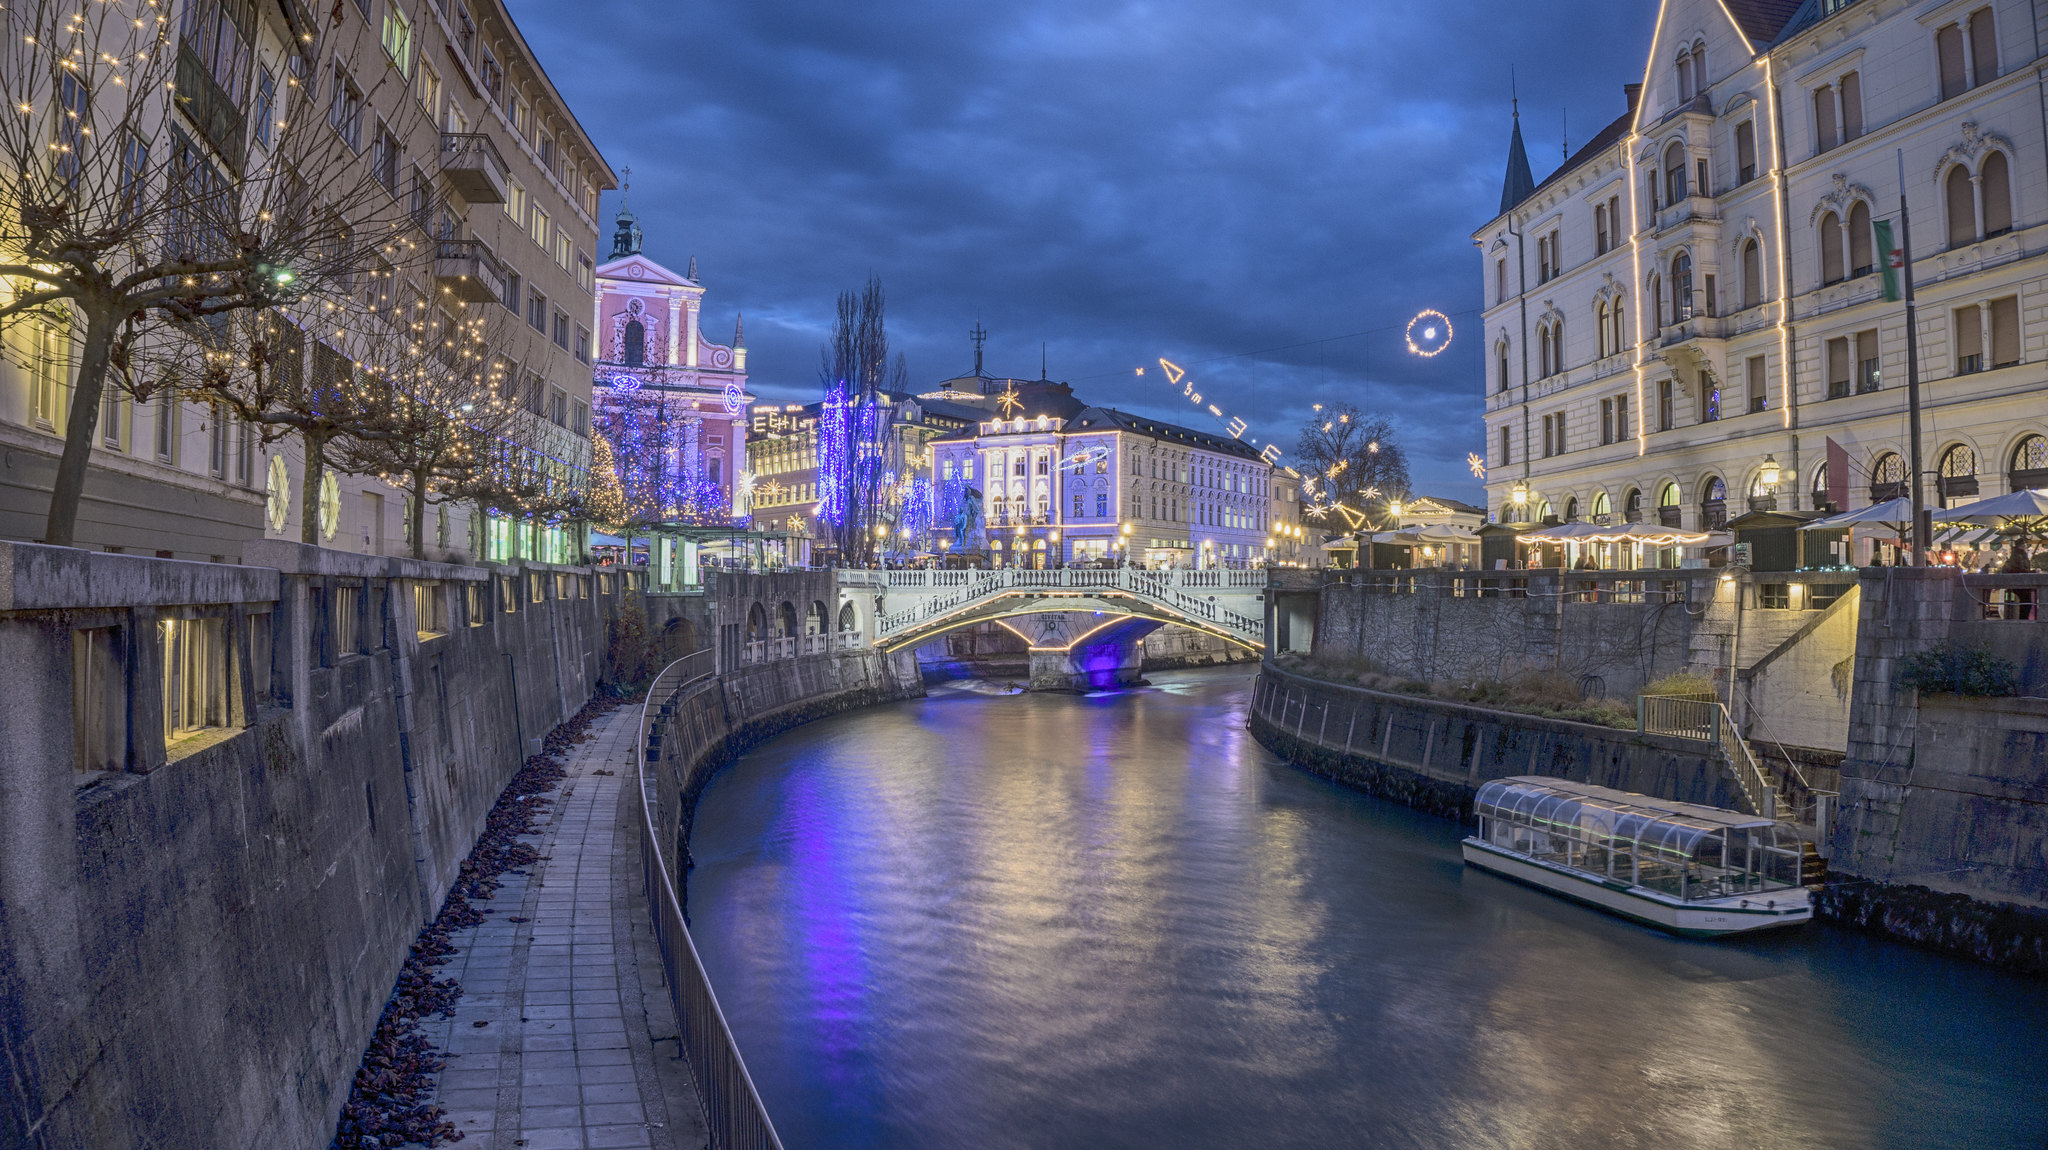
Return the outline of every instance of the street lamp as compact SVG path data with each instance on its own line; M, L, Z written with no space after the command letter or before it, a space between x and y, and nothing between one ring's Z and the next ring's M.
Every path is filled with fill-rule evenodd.
M1515 519L1520 522L1522 518L1521 512L1527 507L1529 500L1529 489L1526 480L1517 480L1511 489L1510 496L1511 504L1515 510Z
M1767 454L1762 466L1760 474L1760 481L1765 487L1775 489L1781 478L1781 469L1773 455Z

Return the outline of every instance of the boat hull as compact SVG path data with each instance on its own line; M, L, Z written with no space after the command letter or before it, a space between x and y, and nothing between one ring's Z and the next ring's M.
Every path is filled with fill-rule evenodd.
M1680 936L1708 938L1795 926L1813 917L1808 892L1801 888L1772 891L1760 896L1689 902L1582 874L1493 847L1472 837L1462 842L1465 862L1496 874Z

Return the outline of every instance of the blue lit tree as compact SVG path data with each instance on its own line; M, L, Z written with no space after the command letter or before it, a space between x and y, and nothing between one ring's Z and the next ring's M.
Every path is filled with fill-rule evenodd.
M838 297L836 327L832 338L821 350L821 373L826 395L818 426L818 459L821 500L819 519L842 563L867 566L876 558L876 527L885 527L892 492L885 480L892 413L881 401L886 391L907 391L907 368L900 356L892 363L884 323L885 297L879 278L871 278L860 293L844 292Z

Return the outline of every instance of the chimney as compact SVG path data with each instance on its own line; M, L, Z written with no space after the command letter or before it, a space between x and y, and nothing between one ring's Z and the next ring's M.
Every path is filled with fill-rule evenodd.
M1624 90L1629 112L1635 111L1638 105L1643 85L1639 83L1624 84Z

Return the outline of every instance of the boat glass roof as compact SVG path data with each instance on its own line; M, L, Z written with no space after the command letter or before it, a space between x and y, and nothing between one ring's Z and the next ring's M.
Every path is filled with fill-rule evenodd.
M1567 780L1535 776L1514 776L1483 783L1475 797L1475 809L1478 814L1529 824L1578 827L1582 833L1634 840L1644 844L1688 853L1702 838L1727 830L1776 827L1773 820L1745 813L1663 799Z

